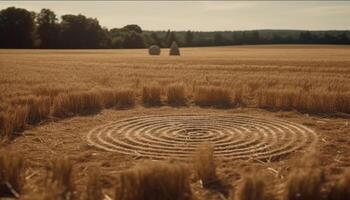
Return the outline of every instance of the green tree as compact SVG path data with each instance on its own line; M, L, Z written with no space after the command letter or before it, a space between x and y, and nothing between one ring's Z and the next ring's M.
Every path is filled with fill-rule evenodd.
M133 31L130 32L130 33L126 35L123 41L123 48L143 48L145 47L144 40L141 34L137 33Z
M164 39L163 37L163 41L162 44L163 42L162 46L165 47L170 47L170 44L167 44L170 42L168 42L171 32L169 28L166 33Z
M242 32L236 31L234 32L233 32L231 37L232 39L232 44L242 44Z
M224 39L221 33L215 33L214 38L214 45L222 45L224 43Z
M193 33L189 30L186 32L185 39L186 46L191 46L193 42L194 37Z
M277 44L282 42L283 40L283 38L279 35L281 34L278 34L274 33L272 39L271 43L276 43Z
M339 39L338 43L341 44L349 44L350 42L348 35L345 33L343 33L339 35L338 39Z
M38 15L37 16L37 25L38 23L37 29L37 33L39 37L40 41L40 47L43 48L58 48L59 44L59 33L60 29L56 16L54 12L48 9L42 9Z
M242 34L242 43L245 44L258 44L260 41L260 36L258 31L243 31Z
M61 36L64 49L65 48L100 48L102 45L104 38L105 40L105 35L103 30L99 24L98 19L87 18L83 15L63 15L61 25Z
M151 36L152 41L153 39L153 44L157 45L162 47L162 41L161 40L156 33L152 32L150 38Z
M255 44L259 44L260 42L260 35L258 31L252 31L252 34L251 43Z
M173 42L176 41L174 42L179 43L176 36L175 32L171 31L173 32L171 32L168 34L167 34L168 36L165 43L166 43L166 46L164 47L170 47Z
M123 41L124 41L122 37L113 37L111 43L111 47L114 48L118 48L116 49L123 48Z
M34 43L34 33L35 25L34 20L35 16L30 12L24 9L17 8L13 7L8 8L0 11L0 47L5 48L32 48Z
M142 30L140 26L133 24L129 25L127 25L122 28L125 29L131 32L132 31L136 32L137 33L142 33Z
M299 36L299 42L301 43L305 43L307 44L312 43L313 39L313 37L310 31L303 31L305 32L301 32ZM331 35L330 37L332 37ZM328 38L327 39L328 41Z
M109 31L105 26L104 28L103 26L102 31L100 42L99 44L100 48L111 48L112 46L112 38L109 33Z

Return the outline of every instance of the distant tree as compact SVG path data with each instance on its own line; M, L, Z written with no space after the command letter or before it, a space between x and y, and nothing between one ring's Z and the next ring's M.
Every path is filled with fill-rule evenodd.
M285 43L290 44L291 44L295 43L295 39L291 36L289 36L291 35L287 36L286 41Z
M86 41L86 48L100 48L106 38L105 37L104 31L96 18L87 18L86 21L86 26L84 32L86 34L84 34Z
M60 29L58 22L57 24L57 19L55 13L52 11L48 9L42 9L38 15L37 16L37 33L39 37L40 41L40 47L43 48L58 48L59 44L60 34L59 35Z
M133 31L132 31L128 34L127 34L123 41L123 48L143 48L145 47L144 40L141 34L137 33Z
M171 33L167 34L167 37L165 43L166 43L165 47L170 47L171 44L175 41L176 43L180 43L179 42L176 36L175 32L171 31L173 32L169 32Z
M111 48L112 44L112 38L109 33L109 30L108 29L104 27L103 29L102 27L102 32L101 36L100 47L103 48Z
M244 44L249 44L250 42L249 36L249 32L247 31L242 31L241 34L241 43Z
M323 43L327 44L331 44L335 42L334 41L337 39L335 37L328 33L325 33L323 37ZM301 35L300 38L301 42L306 42L302 40Z
M162 41L161 40L156 33L152 32L150 36L152 40L153 43L151 43L162 47Z
M152 37L148 34L144 34L140 35L143 37L145 47L148 47L155 44L155 43Z
M122 29L117 28L113 28L109 30L109 35L112 37L116 37L121 36L123 32L126 32Z
M171 32L169 28L166 33L164 39L163 37L163 42L162 46L165 47L170 47L169 40L169 39Z
M124 39L121 37L113 37L111 41L111 47L114 48L118 48L116 49L123 48L123 43Z
M244 44L275 44L290 43L313 44L350 44L350 31L309 31L287 30L234 31L206 32L196 32L195 34L189 30L173 32L171 30L163 31L143 31L141 27L135 24L130 24L120 28L114 28L110 30L101 27L97 19L88 18L83 15L63 15L60 24L54 12L48 9L42 9L37 15L33 12L13 7L9 7L0 11L0 48L30 48L34 47L47 48L141 48L154 44L164 47L170 47L171 43L175 41L182 46L204 46L221 45Z
M169 28L166 32L166 34L164 40L165 40L169 37L171 32Z
M253 44L259 44L260 42L260 35L258 31L252 31L252 39L251 40Z
M61 29L62 41L64 48L100 48L105 36L103 30L99 24L98 19L87 18L83 15L62 15Z
M242 44L242 33L237 31L235 31L234 33L233 31L232 38L232 44Z
M258 31L243 31L242 34L242 43L245 44L258 44L260 41L260 35Z
M185 38L185 42L186 46L191 46L193 42L194 36L193 34L189 29L186 33Z
M85 25L86 17L82 15L77 15L79 16L73 15L64 15L60 18L62 18L61 26L62 36L62 43L65 49L66 48L84 48L85 46L85 34L83 33L85 29Z
M279 35L281 34L274 33L272 39L271 43L273 44L277 44L282 42L283 38Z
M312 43L313 39L312 35L311 35L310 31L303 31L305 32L301 32L299 35L299 42L302 43L308 44Z
M134 24L128 25L127 25L122 28L125 29L129 31L133 31L137 33L142 33L142 30L140 26Z
M34 43L34 31L35 27L34 20L35 16L30 12L24 9L17 8L13 7L8 8L0 11L0 47L5 48L32 48Z
M350 43L348 35L345 33L343 33L338 36L338 40L337 43L340 44L349 44Z
M224 39L222 35L222 34L217 32L216 34L215 32L214 39L214 45L222 45L224 43Z

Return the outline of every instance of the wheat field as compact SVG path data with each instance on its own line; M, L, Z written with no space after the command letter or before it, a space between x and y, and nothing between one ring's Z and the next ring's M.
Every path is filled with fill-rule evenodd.
M108 199L124 200L149 199L176 200L190 199L281 200L308 199L341 200L349 198L350 179L347 171L350 166L349 152L350 112L350 47L331 45L253 45L197 48L180 48L181 56L168 56L168 50L163 48L160 56L149 56L146 49L126 50L0 50L0 184L0 197L13 196L22 199ZM314 150L318 154L307 157Z

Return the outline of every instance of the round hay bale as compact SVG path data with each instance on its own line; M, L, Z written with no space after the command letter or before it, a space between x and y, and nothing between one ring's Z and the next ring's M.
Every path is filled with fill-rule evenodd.
M179 56L180 55L180 51L176 42L174 41L173 41L170 48L169 55L178 55Z
M161 49L160 51L160 47L156 45L153 45L149 47L149 55L160 55Z

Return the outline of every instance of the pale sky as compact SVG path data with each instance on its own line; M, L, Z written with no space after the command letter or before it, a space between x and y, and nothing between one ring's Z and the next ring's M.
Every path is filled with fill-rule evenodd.
M0 1L0 10L12 6L24 8L32 11L39 12L41 8L48 8L54 11L59 17L64 14L81 14L98 19L101 25L108 28L121 27L128 24L138 24L145 30L195 30L199 31L228 30L274 29L336 30L350 30L350 1L128 1L34 1Z

